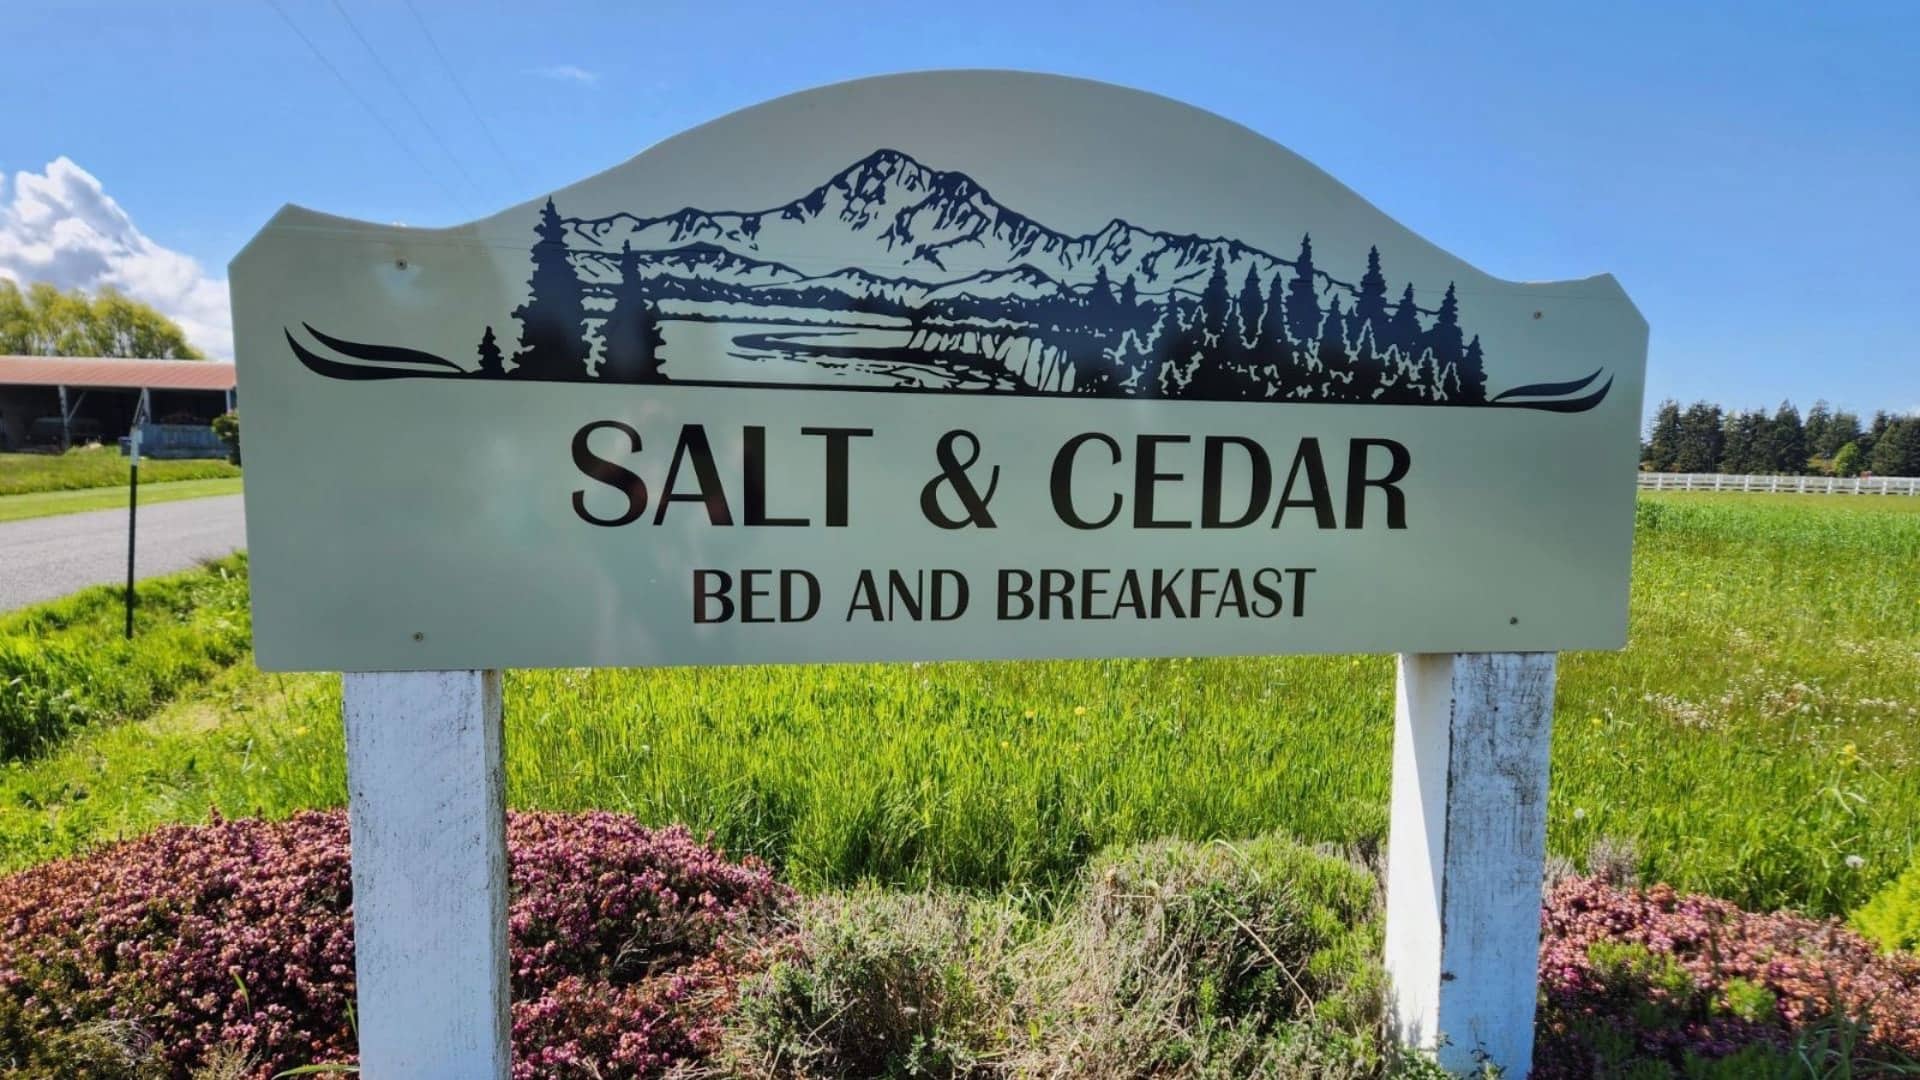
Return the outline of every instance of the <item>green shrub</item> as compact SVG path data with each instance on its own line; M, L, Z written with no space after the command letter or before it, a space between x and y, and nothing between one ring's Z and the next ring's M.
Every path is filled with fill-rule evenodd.
M1430 1065L1385 1043L1376 883L1367 870L1276 837L1236 845L1164 841L1110 851L1092 861L1076 893L1048 918L1023 912L1006 899L984 900L953 893L886 894L869 891L815 900L798 920L777 961L743 992L727 1038L729 1062L736 1073L804 1077L902 1077L1043 1076L1061 1078L1394 1077L1439 1075Z
M1916 859L1902 874L1855 912L1851 918L1854 926L1889 950L1900 949L1920 952L1920 859Z
M979 1072L1005 1041L1011 1001L1005 975L1011 951L1027 930L1027 921L1007 903L944 892L898 893L866 889L814 898L800 914L765 975L743 993L726 1042L736 1073L806 1077L963 1077Z
M228 411L213 419L211 427L215 435L225 443L228 449L228 462L238 467L241 463L240 426L237 411Z

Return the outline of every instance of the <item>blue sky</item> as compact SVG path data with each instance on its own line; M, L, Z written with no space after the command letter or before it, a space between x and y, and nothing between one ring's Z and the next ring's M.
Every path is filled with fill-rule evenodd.
M1648 399L1704 397L1747 408L1824 397L1845 408L1920 408L1920 4L1633 3L1372 5L1043 3L905 4L545 3L526 5L405 0L182 0L170 4L9 0L0 32L12 45L0 72L0 268L57 267L71 279L135 282L204 335L219 336L226 262L282 202L358 217L431 226L472 218L608 167L675 131L772 96L854 76L935 67L1011 67L1087 76L1159 92L1226 115L1301 153L1431 240L1501 277L1542 280L1615 272L1653 325ZM47 252L76 233L84 250ZM82 225L53 229L63 213Z

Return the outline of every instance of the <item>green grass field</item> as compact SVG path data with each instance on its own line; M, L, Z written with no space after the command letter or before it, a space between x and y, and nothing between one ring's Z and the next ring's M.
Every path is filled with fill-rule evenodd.
M87 511L125 508L128 503L128 491L123 482L120 487L50 491L0 497L0 522ZM242 482L240 477L172 481L149 483L143 478L147 465L143 463L143 477L139 493L140 504L144 506L180 500L242 493Z
M42 454L0 453L0 497L50 492L119 487L127 487L130 464L113 446L80 447L60 455ZM241 469L222 460L143 458L142 484L240 477Z
M1162 836L1237 837L1272 831L1363 848L1385 840L1394 663L1391 658L1343 657L510 673L506 701L509 798L517 807L626 809L649 821L685 821L733 850L761 853L804 888L868 881L1051 891L1105 845ZM1836 914L1851 910L1914 858L1920 831L1920 499L1660 494L1641 500L1628 649L1562 657L1549 815L1550 850L1579 864L1601 838L1632 844L1645 875L1754 906ZM17 867L162 822L340 804L345 796L337 678L264 676L242 665L148 717L118 724L99 720L0 775L0 862Z

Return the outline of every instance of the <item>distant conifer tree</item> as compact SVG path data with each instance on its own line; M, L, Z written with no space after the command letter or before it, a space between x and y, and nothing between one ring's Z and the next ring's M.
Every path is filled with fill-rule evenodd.
M1765 449L1770 472L1795 475L1806 473L1808 467L1809 451L1803 423L1797 408L1789 401L1783 401L1768 425L1768 435Z
M478 372L487 377L501 377L504 373L502 353L496 341L494 330L489 324L484 331L483 337L478 347Z
M661 342L654 307L649 298L639 264L640 256L624 243L619 267L620 279L612 288L614 305L602 326L603 352L598 377L604 380L629 383L663 381L658 351Z
M1139 304L1139 297L1134 275L1130 274L1125 279L1120 287L1118 303L1124 316L1131 318L1135 317Z
M1681 438L1681 420L1680 407L1675 399L1667 399L1660 404L1646 442L1643 447L1642 462L1649 470L1657 472L1673 472Z
M515 376L563 380L586 379L589 348L585 339L584 289L570 262L565 244L565 228L550 197L534 230L538 238L532 249L533 272L529 281L530 297L512 313L522 324L519 352L515 353Z

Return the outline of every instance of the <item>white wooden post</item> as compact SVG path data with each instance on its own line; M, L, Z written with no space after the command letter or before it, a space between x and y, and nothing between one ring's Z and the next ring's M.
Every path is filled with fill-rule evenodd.
M510 1063L507 931L507 875L500 677L497 671L346 673L343 688L349 789L360 1074L370 1080L506 1080Z
M1491 1061L1509 1078L1525 1078L1531 1063L1544 864L1548 760L1556 656L1550 653L1402 654L1399 658L1387 881L1386 966L1392 989L1396 1027L1403 1043L1433 1050L1443 1068L1464 1075Z

